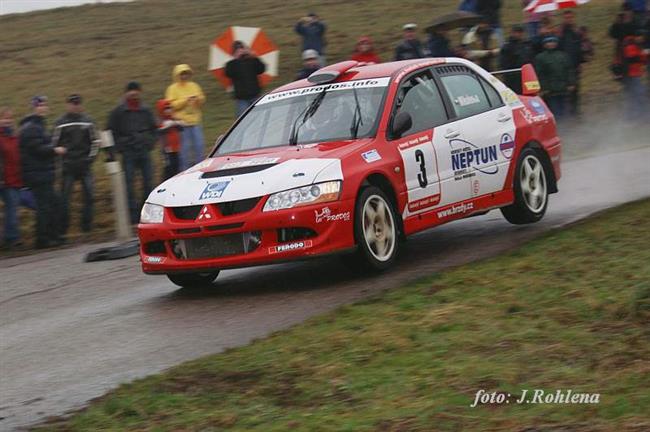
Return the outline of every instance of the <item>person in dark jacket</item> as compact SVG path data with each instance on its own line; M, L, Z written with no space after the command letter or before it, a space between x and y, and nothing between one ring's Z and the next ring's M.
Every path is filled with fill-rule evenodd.
M559 35L559 49L565 52L571 61L574 77L575 75L575 84L568 97L568 113L571 115L577 115L579 111L579 98L580 80L582 64L585 60L582 47L582 37L579 30L576 25L575 14L572 10L567 9L563 13L563 23L560 28Z
M131 223L135 224L139 222L141 205L152 190L153 171L150 154L157 140L157 127L153 112L141 103L142 91L141 85L134 80L127 84L123 101L113 109L109 116L107 127L112 133L116 151L122 155L126 181ZM136 199L134 188L136 171L140 171L142 178L142 187L143 197L141 201Z
M265 72L266 68L265 64L256 56L251 51L242 41L234 41L232 47L233 55L233 59L226 63L225 70L226 76L232 80L234 89L234 95L236 102L236 114L238 118L249 106L251 106L261 93L261 89L258 76Z
M556 35L556 30L552 18L549 16L544 16L540 21L540 26L538 34L534 37L530 39L531 43L531 47L533 52L533 58L544 51L544 44L543 42L547 37Z
M324 66L325 44L326 46L325 35L324 37L327 28L325 23L318 17L318 15L312 12L298 21L293 30L302 37L302 53L306 50L314 50L319 53L320 64Z
M417 37L417 25L412 23L403 25L403 41L396 47L395 54L395 61L415 59L426 57L426 53L420 41Z
M544 100L557 119L561 119L565 115L566 97L572 89L575 84L574 70L571 61L566 53L558 49L559 39L555 36L548 36L544 41L544 45L545 51L535 57L534 66L540 82L541 88L541 94Z
M525 38L525 30L523 26L519 25L513 25L510 36L508 40L501 49L499 58L500 68L504 70L521 68L524 65L532 61L532 49L530 44ZM518 94L522 94L521 81L519 74L514 73L504 74L504 83Z
M501 20L500 11L502 4L501 0L478 0L476 6L476 13L483 16L485 18L491 29L495 34L500 48L503 42L503 32L501 26Z
M427 42L430 57L453 57L454 54L450 46L450 42L447 36L447 31L435 31L430 33Z
M60 216L60 199L54 188L55 178L55 157L65 155L66 148L52 145L51 136L47 133L45 116L49 113L47 98L43 96L35 96L31 102L33 113L20 121L19 144L23 178L25 185L31 188L36 202L36 242L35 247L39 249L62 244L64 240L60 234L61 227Z
M20 189L22 186L22 181L20 169L20 156L19 152L18 139L15 134L14 120L13 115L11 110L7 108L0 108L0 196L4 203L4 224L2 249L11 249L21 245L18 218L18 209L20 201Z
M77 180L81 183L83 202L81 222L82 232L89 232L92 226L94 201L92 165L99 148L99 140L94 123L91 118L84 113L81 95L73 94L66 99L67 105L67 112L56 121L53 136L54 145L60 145L66 148L67 152L63 159L62 182L61 188L62 202L62 234L66 235L69 225L69 203L74 184Z
M298 80L304 79L308 77L313 73L320 69L320 64L318 52L310 49L311 50L305 50L302 55L303 67L298 72L295 79Z

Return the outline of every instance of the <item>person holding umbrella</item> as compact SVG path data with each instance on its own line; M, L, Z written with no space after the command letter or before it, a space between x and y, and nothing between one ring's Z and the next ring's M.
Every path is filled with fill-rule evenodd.
M258 76L264 73L266 69L265 64L241 41L238 40L233 42L232 47L233 59L226 63L225 70L225 74L232 82L234 89L234 95L236 102L236 113L237 117L244 113L248 107L252 105L261 93L261 89Z

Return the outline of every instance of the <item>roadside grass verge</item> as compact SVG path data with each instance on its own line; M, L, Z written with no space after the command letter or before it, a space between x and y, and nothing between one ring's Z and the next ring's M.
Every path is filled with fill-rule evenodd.
M427 276L413 284L331 312L243 347L179 365L163 373L126 384L95 401L68 419L53 419L36 430L145 430L348 431L489 430L530 431L650 431L650 343L650 199L615 208L571 227L551 233L505 255ZM524 389L600 393L599 404L515 404ZM511 404L470 406L479 389L512 394Z

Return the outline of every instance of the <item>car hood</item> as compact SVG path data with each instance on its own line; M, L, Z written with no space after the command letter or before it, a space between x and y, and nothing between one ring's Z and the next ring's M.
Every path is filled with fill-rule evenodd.
M233 201L263 196L278 192L319 182L344 179L341 164L341 159L365 146L372 139L361 139L353 141L344 141L296 146L286 146L218 156L207 159L166 181L153 190L146 202L169 207L199 205Z

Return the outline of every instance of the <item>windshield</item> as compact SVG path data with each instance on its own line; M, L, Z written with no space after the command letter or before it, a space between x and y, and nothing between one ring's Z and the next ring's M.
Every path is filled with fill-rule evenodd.
M321 85L276 93L266 95L245 115L221 143L216 152L218 154L237 152L261 148L293 144L304 144L367 137L374 134L383 97L390 78L378 78Z

